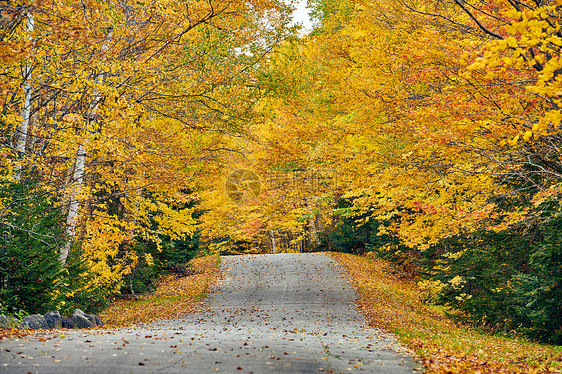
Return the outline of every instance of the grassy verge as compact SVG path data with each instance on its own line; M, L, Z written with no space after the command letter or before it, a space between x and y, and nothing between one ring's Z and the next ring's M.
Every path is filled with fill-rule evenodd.
M146 323L161 319L173 318L187 313L194 310L198 303L206 297L210 287L218 282L221 276L219 270L220 256L208 256L192 260L191 263L195 270L199 270L200 274L179 278L173 275L164 276L158 282L156 291L148 295L142 296L137 300L130 299L115 301L100 315L106 326L115 327L120 327L138 323Z
M392 275L392 265L373 256L356 256L338 253L331 253L334 258L343 265L360 296L358 304L371 325L395 333L402 342L418 354L429 373L533 373L562 372L562 347L534 343L522 340L489 335L456 324L446 317L443 310L423 303L423 295L412 280Z

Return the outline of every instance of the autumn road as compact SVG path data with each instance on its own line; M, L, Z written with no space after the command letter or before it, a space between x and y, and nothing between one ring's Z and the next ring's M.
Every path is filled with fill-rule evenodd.
M191 314L180 320L166 321L128 329L104 331L71 331L48 338L13 339L0 342L0 373L214 373L351 373L355 372L376 373L411 373L419 368L394 339L380 331L366 327L363 318L353 306L355 293L345 280L342 272L329 256L322 254L279 254L267 255L226 257L223 262L227 275L226 279L210 297L200 312Z

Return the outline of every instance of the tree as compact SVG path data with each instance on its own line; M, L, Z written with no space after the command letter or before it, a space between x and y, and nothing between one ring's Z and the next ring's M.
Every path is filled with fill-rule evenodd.
M524 233L546 243L541 226L556 221L558 209L559 48L559 5L552 1L542 4L528 1L498 2L458 1L442 2L384 1L320 1L311 2L319 25L309 37L281 46L263 69L261 79L264 95L261 108L264 118L253 126L256 141L239 147L248 155L244 165L264 174L286 164L304 172L326 164L338 172L338 185L328 193L304 189L280 196L275 189L257 199L250 211L260 213L261 230L253 236L265 238L272 227L297 226L320 212L329 231L338 219L332 207L340 198L353 202L347 218L357 225L368 221L376 223L377 244L384 253L411 257L421 273L438 274L440 264L422 262L425 255L459 264L455 271L445 268L445 279L468 283L460 269L471 263L492 290L503 284L481 269L482 256L451 243L465 243L476 237L489 247L490 267L502 247L493 241L495 231L501 238ZM549 289L554 282L551 275L533 279L528 270L541 257L545 265L557 256L552 252L546 258L535 254L535 248L504 259L514 270L505 274L510 283L528 286L516 289L521 295L540 284ZM472 293L473 303L465 306L480 304L480 316L492 313L482 294ZM241 227L254 216L237 210L235 227ZM295 215L288 214L285 196L296 197ZM273 220L275 210L285 212L279 220ZM540 206L557 206L543 210Z
M149 240L159 245L161 237L181 240L194 234L196 225L192 208L180 208L193 199L194 192L186 193L186 187L197 189L197 175L205 170L206 164L222 155L225 134L239 134L248 120L255 95L253 84L256 67L263 57L287 32L286 5L276 1L197 1L181 2L158 0L148 2L120 1L49 2L39 1L2 4L2 60L0 90L3 110L0 120L6 136L2 141L3 162L12 170L33 167L48 194L60 196L66 216L66 242L60 245L60 261L64 266L68 253L78 252L97 275L93 286L116 288L123 277L131 271L139 260L135 240ZM18 128L28 106L30 110L26 144L19 158L15 157ZM33 66L33 73L22 78L20 73L22 66ZM26 17L34 17L34 30L25 27Z
M53 197L45 193L38 180L27 170L19 170L19 178L15 181L8 180L4 172L0 174L0 198L4 203L2 214L3 224L0 228L0 237L2 242L0 246L0 305L4 311L16 312L20 310L31 310L45 312L58 307L60 286L64 277L61 265L58 260L57 245L63 241L62 229L62 216L60 208L53 207Z

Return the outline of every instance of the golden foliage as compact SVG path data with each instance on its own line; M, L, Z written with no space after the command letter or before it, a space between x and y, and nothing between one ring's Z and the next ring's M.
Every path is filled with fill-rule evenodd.
M537 202L553 184L558 190L559 171L551 161L559 152L556 144L552 145L552 154L539 155L546 161L538 166L532 161L536 153L526 154L520 148L522 144L531 144L541 136L557 134L562 114L560 110L560 7L524 1L525 6L503 1L477 2L346 1L329 4L319 29L300 41L288 41L273 53L262 74L264 95L259 107L262 118L249 129L254 141L233 142L232 147L245 155L229 162L232 168L250 168L266 180L268 173L291 166L296 170L334 169L338 174L338 185L329 192L300 188L289 191L275 187L265 188L257 199L245 206L224 206L220 198L212 197L217 214L209 219L209 238L217 238L212 229L241 238L245 234L243 228L257 221L262 225L256 236L266 239L269 232L293 232L296 241L314 235L314 222L319 216L329 223L334 202L339 198L352 198L359 212L369 206L376 220L389 222L381 230L400 239L401 243L421 251L447 238L481 229L498 229L525 219L525 210L500 208L497 199L510 199L513 179L535 184L536 177L545 178L537 189ZM228 230L216 229L225 224ZM536 147L550 144L548 140Z
M0 131L0 164L5 178L13 177L15 169L30 166L42 177L47 189L62 200L61 205L76 206L75 212L69 209L67 233L97 276L95 286L117 287L121 278L130 272L138 260L135 245L139 241L159 242L161 236L176 240L193 234L196 226L192 210L181 208L196 198L194 191L203 185L201 174L213 174L209 164L223 153L223 135L239 133L250 117L257 90L249 84L255 79L255 67L266 51L287 33L286 5L273 0L195 1L181 2L165 0L104 2L86 0L79 2L38 0L30 2L0 4L0 74L3 78L0 82ZM26 133L22 134L26 96L30 92L31 119ZM22 151L15 152L14 146L21 139L26 140ZM0 213L7 203L0 201ZM26 22L32 20L35 26L27 27Z

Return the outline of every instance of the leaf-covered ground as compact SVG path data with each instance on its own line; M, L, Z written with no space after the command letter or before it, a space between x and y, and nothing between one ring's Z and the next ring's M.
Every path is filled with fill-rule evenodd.
M162 277L158 282L156 291L146 296L140 296L138 300L127 299L114 302L100 315L106 326L119 327L139 323L146 323L161 319L173 318L191 312L197 306L198 302L205 298L211 286L217 283L222 276L219 270L220 256L208 256L192 260L190 263L197 274L179 278L172 274Z
M520 340L484 334L456 324L446 317L443 311L438 308L430 306L423 302L424 296L413 281L405 277L398 276L390 264L373 256L359 256L337 253L331 254L345 269L360 296L358 306L364 313L370 325L395 333L403 343L416 351L429 373L529 373L562 372L562 346L544 345Z

